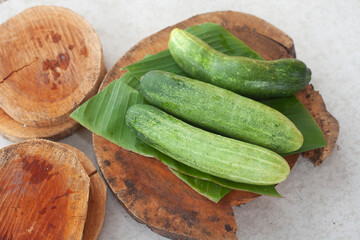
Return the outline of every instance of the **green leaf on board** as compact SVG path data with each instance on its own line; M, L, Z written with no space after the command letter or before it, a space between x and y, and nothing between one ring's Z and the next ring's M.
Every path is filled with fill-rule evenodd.
M170 169L173 173L187 184L196 191L202 195L215 202L216 203L220 201L225 195L231 191L231 189L229 188L222 187L214 183L207 181L202 180L194 177L189 176L172 169Z

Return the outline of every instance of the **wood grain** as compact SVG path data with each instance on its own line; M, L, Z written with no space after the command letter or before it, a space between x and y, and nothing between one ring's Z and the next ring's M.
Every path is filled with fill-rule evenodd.
M26 10L8 20L0 26L0 106L11 118L20 123L36 127L46 127L59 125L68 121L70 113L82 103L96 92L105 72L101 43L95 31L84 18L67 9L53 6L38 6Z
M101 137L94 134L93 139L94 150L101 170L112 191L132 217L141 223L145 224L155 232L167 237L175 239L236 239L237 228L234 218L232 206L246 203L260 196L259 195L241 191L232 191L217 204L196 193L190 187L174 176L166 166L156 159L142 156L125 150ZM107 84L120 77L125 73L121 68L140 60L148 53L153 54L166 49L170 32L174 27L183 28L207 22L213 22L223 26L268 60L274 59L295 57L294 45L290 37L272 25L252 15L229 11L224 12L216 12L198 15L156 33L142 40L128 51L113 67L106 76L100 89L104 88ZM296 163L299 154L286 157L291 167Z
M106 199L107 187L99 173L97 171L90 159L82 152L76 148L66 144L61 144L69 150L74 152L84 169L87 174L90 178L90 190L88 204L88 208L86 220L84 229L83 238L85 240L97 240L103 226L106 209Z
M33 127L25 125L15 121L0 108L0 134L5 138L11 141L15 142L19 142L30 139L46 139L55 141L66 137L70 135L80 128L82 126L75 121L71 119L61 124L56 126L44 127Z
M56 143L44 140L31 140L6 147L0 150L0 220L0 239L82 239L84 226L87 214L89 194L90 180L84 169L78 160L75 153Z

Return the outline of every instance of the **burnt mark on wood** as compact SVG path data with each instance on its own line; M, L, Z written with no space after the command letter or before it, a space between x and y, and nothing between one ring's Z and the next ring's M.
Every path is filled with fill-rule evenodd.
M53 83L51 89L52 90L56 90L57 88L57 84L55 83Z
M253 29L249 26L245 24L243 25L235 26L234 29L236 31L238 31L243 32L241 31L248 32L252 32L255 30Z
M162 225L165 229L169 230L171 227L171 226L170 222L168 218L166 218L164 224Z
M53 70L51 74L52 74L54 80L56 80L62 75L60 73L55 70Z
M50 69L51 70L56 68L57 66L58 68L58 63L57 61L53 59L54 60L45 59L43 62L43 70L45 71Z
M230 216L234 216L234 212L233 211L229 211L225 213Z
M221 26L225 27L223 28L228 28L229 26L229 24L227 20L223 19L222 18Z
M209 216L208 219L212 222L219 222L220 220L220 218L218 216L214 215L213 216Z
M61 35L52 31L50 33L52 40L54 43L58 43L61 39Z
M49 223L49 227L52 228L56 228L56 226L51 223Z
M22 159L22 163L23 163L22 169L26 171L31 175L29 180L30 184L39 184L45 180L50 180L53 176L58 174L58 172L54 173L49 173L53 170L53 165L44 160L37 156L27 156Z
M210 237L212 235L211 232L209 232L206 228L202 228L202 230L201 230L203 234Z
M148 222L150 219L148 215L148 210L145 208L143 212L143 217L146 222Z
M37 36L37 41L40 48L44 47L43 46L41 39L38 37Z
M86 46L84 46L80 51L80 55L83 55L84 57L88 57L89 53L88 54L88 50Z
M233 231L233 228L229 225L231 224L225 224L225 229L228 233L229 232Z
M42 75L41 80L41 82L47 85L47 83L48 85L50 81L49 77L49 73L46 73L46 72Z
M122 154L121 150L117 150L115 153L115 159L118 161L123 162L124 160L124 158Z
M70 57L68 53L59 53L58 56L58 63L60 68L64 70L66 70L68 68L70 61Z
M46 212L46 207L45 207L38 212L40 214L45 214Z
M183 213L181 217L187 222L188 227L192 227L196 224L197 220L197 218L198 212L194 211L188 211L190 212Z
M70 57L68 53L59 53L57 57L57 59L47 59L43 61L43 69L44 71L48 70L52 70L53 71L57 68L59 68L63 70L66 70L68 67L70 63Z
M198 218L199 212L191 210L185 209L180 205L174 205L171 207L165 207L166 212L167 212L172 215L176 215L178 217L182 218L189 228L194 228L192 227L198 228L199 226L199 220Z
M75 193L70 189L68 189L64 194L57 196L53 199L52 203L56 203L54 202L57 201L59 199L63 198L64 197L68 197L70 194Z
M113 177L108 180L111 185L116 179L116 177Z
M137 190L135 186L136 186L136 185L135 181L131 179L128 179L124 181L125 185L126 186L128 190L128 194L130 195L134 195L137 194L138 191Z
M70 63L70 57L68 53L59 53L56 59L45 59L43 62L43 70L45 71L50 70L53 77L53 80L57 80L61 75L61 74L62 73L58 72L58 68L65 70L67 69ZM46 84L48 84L50 81L49 77L49 73L44 73L42 78L42 82ZM53 82L51 89L52 90L56 90L58 86L54 83ZM59 80L58 84L62 84L61 80L60 82Z

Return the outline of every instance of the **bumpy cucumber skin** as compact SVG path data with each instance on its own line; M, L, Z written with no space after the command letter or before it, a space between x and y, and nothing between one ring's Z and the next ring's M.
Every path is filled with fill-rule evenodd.
M126 123L132 130L136 132L137 136L146 143L165 154L189 166L199 170L219 177L237 182L259 185L270 185L278 183L286 179L290 171L288 163L278 154L262 147L214 134L192 126L172 116L153 106L141 104L137 104L129 108L126 117Z
M160 108L173 115L186 121L211 131L233 138L265 147L279 153L286 153L294 151L300 148L303 143L303 137L301 133L291 121L279 112L265 105L222 88L206 83L174 74L162 71L151 71L144 75L140 84L140 92L150 104Z
M176 63L187 73L192 77L235 92L245 96L258 98L273 97L283 97L290 96L303 89L309 82L311 78L311 72L303 62L296 59L282 59L271 61L266 61L258 60L237 56L229 56L217 51L195 36L185 31L178 29L174 29L171 33L169 43L169 50Z

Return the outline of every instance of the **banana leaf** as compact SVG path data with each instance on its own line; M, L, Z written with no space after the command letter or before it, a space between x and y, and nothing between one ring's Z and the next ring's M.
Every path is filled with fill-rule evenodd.
M304 138L303 144L301 148L293 152L280 155L286 156L307 151L318 148L326 146L326 142L322 132L313 118L304 105L294 96L291 97L271 99L259 101L264 104L277 110L283 114L293 122L302 134Z
M147 72L151 70L162 70L184 75L186 75L175 63L171 57L169 51L166 50L152 56L148 56L142 60L127 67L128 72L119 79L111 83L102 91L77 109L77 110L70 116L95 133L124 148L146 156L152 156L157 158L170 167L175 173L179 177L199 193L216 202L228 193L229 188L253 192L264 195L275 196L280 197L274 186L259 186L237 183L223 179L198 171L176 161L152 148L137 138L126 125L124 120L127 109L134 104L139 103L146 103L137 90L138 90L141 77ZM290 98L274 99L267 100L263 103L275 108L290 118L304 135L305 142L302 151L308 150L324 146L325 142L321 131L305 108L294 96ZM203 39L216 49L230 55L238 55L250 57L258 59L262 59L258 54L245 45L242 41L238 39L221 27L215 24L209 23L191 27L187 30Z
M182 180L187 183L194 189L211 200L217 202L228 193L227 189L233 189L253 192L258 194L276 197L281 197L273 185L267 186L261 186L239 183L216 177L206 173L199 171L177 161L162 153L146 144L137 137L125 123L125 116L128 108L135 104L145 103L143 98L139 92L125 83L133 83L137 81L130 72L126 72L123 77L112 82L98 94L86 102L73 112L71 117L93 132L118 145L123 148L145 156L154 157L158 159L168 166L171 170L176 171ZM207 189L210 191L205 194L203 189ZM197 180L191 179L195 177Z
M213 201L217 203L220 200L227 194L231 191L231 189L222 187L214 183L207 181L202 180L194 177L189 176L170 168L171 171L178 177L187 184L193 189L202 195Z

